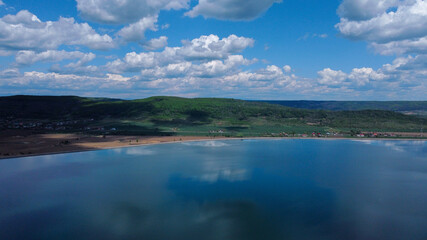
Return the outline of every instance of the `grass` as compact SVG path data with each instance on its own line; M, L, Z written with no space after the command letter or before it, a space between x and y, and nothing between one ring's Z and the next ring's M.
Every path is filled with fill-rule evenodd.
M217 135L236 136L269 136L285 132L289 134L309 134L313 132L325 133L330 132L375 131L418 132L422 129L427 129L427 118L405 115L398 112L379 110L363 110L339 111L300 109L262 102L255 102L232 99L208 98L189 99L174 97L154 97L132 101L100 98L56 97L15 96L0 98L0 118L1 122L14 121L55 121L68 119L77 120L91 119L86 126L104 126L104 132L111 134L144 135L188 135L213 136ZM82 124L71 131L82 131ZM412 102L407 108L410 109L417 105ZM91 131L96 134L101 131ZM390 103L392 107L396 103Z

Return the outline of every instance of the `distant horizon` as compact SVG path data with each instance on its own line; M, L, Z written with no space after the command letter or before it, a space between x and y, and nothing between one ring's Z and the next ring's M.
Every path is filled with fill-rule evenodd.
M145 96L218 97L242 99L300 99L342 101L394 101L404 99L408 101L423 101L427 97L427 0L336 0L328 1L308 0L303 2L296 0L119 0L67 0L58 4L57 0L28 1L0 0L0 91L0 95L62 95L95 96L125 99L137 99Z
M144 97L136 98L128 98L130 99L122 98L109 97L97 96L90 96L68 95L38 95L20 94L15 95L0 95L0 98L9 97L25 96L36 97L69 97L92 98L98 98L113 99L130 101L135 100L145 99L155 97L174 97L190 99L208 98L221 99L233 99L247 101L278 101L301 102L357 102L427 102L427 100L327 100L293 99L246 99L242 98L220 97L206 97L202 96L198 97L190 97L170 95L156 95Z

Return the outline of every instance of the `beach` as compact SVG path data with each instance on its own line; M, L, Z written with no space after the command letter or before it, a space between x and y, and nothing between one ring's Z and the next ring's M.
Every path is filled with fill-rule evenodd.
M215 140L234 139L236 138L222 137L192 136L122 136L110 135L106 136L100 135L99 136L82 134L21 134L7 135L0 135L0 159L1 159L52 154L77 152L116 148L129 147L143 145L167 143L210 140ZM408 135L409 138L349 138L359 140L427 140L424 138L415 138L415 135ZM326 140L343 139L349 139L344 137L312 138L293 138L287 137L284 139L322 139ZM249 139L281 139L277 137L272 138L266 137L252 137ZM427 135L422 137L427 137Z
M206 140L214 139L214 138L197 136L110 136L98 136L79 134L35 134L33 135L11 136L0 137L0 159L50 154L61 153L76 152L105 149L125 147L152 144L166 143L183 141ZM215 139L221 139L221 137L216 137Z

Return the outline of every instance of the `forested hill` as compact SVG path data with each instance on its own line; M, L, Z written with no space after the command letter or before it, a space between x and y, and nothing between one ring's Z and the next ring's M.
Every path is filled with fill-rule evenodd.
M153 97L137 100L124 100L101 98L86 98L71 96L54 97L34 96L14 96L10 97L0 97L0 120L4 129L20 125L19 119L25 119L51 121L89 119L92 125L101 126L108 126L109 128L124 129L135 130L137 126L141 127L167 131L181 129L189 129L193 131L208 132L213 129L233 129L233 131L254 131L267 132L285 129L291 130L298 129L302 131L320 130L328 128L343 129L368 129L406 131L420 131L420 129L427 129L427 119L384 110L337 111L304 109L293 108L270 103L216 98L201 98L191 99L175 97ZM401 107L397 110L409 110L414 108L410 106L404 107L398 104ZM33 126L37 121L27 121L29 126ZM329 108L337 110L338 106ZM80 123L87 124L87 120ZM78 126L80 129L85 126ZM339 101L334 104L339 105Z
M404 112L418 112L422 113L423 112L427 113L427 101L261 101L266 103L276 104L289 107L307 109L330 110L334 111L359 110L382 110Z

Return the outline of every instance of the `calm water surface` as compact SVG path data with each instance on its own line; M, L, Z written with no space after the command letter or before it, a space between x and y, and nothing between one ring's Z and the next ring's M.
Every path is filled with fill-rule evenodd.
M427 240L427 143L420 141L357 141L345 140L333 141L311 140L232 140L168 144L109 150L4 160L0 162L0 239L172 239L222 239L244 240L257 239L400 239Z

